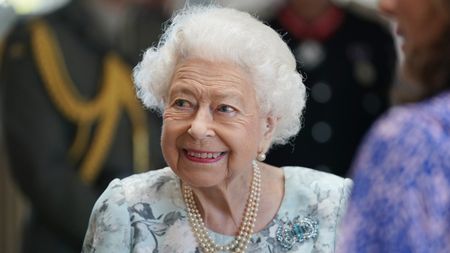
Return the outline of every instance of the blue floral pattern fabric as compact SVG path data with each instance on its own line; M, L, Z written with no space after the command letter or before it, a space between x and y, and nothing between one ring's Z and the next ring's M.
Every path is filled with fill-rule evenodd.
M109 252L148 252L153 253L160 252L185 252L192 253L201 252L198 246L187 217L187 213L180 186L180 180L169 167L159 170L136 175L121 180L117 179L111 182L107 189L97 201L92 213L82 252ZM288 252L334 252L337 225L344 211L352 183L350 179L345 179L329 174L299 167L284 167L285 187L285 194L277 215L265 228L252 236L247 252L287 252L276 239L276 231L283 221L301 218L312 218L318 221L318 235L313 239L307 239L294 245ZM224 244L231 241L232 237L209 231L217 243Z
M348 208L348 212L343 220L337 252L354 253L390 252L401 253L411 252L422 253L450 252L450 92L445 92L431 99L418 103L394 108L376 123L368 135L361 148L353 167L353 178L355 183Z

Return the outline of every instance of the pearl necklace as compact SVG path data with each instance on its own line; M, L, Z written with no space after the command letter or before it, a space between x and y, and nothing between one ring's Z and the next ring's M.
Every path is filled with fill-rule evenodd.
M250 194L247 203L242 221L240 225L240 229L237 236L233 241L226 245L220 245L216 244L209 234L194 200L194 195L191 187L187 185L184 185L184 197L186 204L190 223L194 234L203 251L207 253L219 251L233 252L238 253L244 253L252 235L259 207L261 187L261 173L256 161L252 161L253 175Z

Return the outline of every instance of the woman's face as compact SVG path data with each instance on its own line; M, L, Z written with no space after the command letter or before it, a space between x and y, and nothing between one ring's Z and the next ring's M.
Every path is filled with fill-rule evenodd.
M442 8L438 8L437 0L379 0L380 9L388 15L394 17L397 22L398 27L396 32L404 39L402 48L407 57L412 52L416 50L420 50L429 46L433 43L437 41L444 31L448 14Z
M162 150L167 163L172 169L184 182L197 187L207 187L219 185L225 183L227 179L251 172L251 162L256 156L258 152L265 150L270 142L272 128L268 119L261 116L254 89L249 76L240 68L231 64L209 62L198 59L190 59L182 62L176 67L167 98L165 98L166 107L163 115Z

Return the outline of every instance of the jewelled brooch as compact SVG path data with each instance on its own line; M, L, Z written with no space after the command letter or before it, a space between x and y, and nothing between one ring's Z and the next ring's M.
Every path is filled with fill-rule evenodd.
M309 239L315 239L318 234L318 221L314 219L307 217L301 218L297 216L297 217L292 220L286 219L281 220L276 232L276 238L279 243L284 250L289 250L297 243L301 243Z

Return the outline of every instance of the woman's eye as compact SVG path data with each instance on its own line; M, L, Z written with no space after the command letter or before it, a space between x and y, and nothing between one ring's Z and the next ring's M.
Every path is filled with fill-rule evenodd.
M174 104L176 107L183 108L190 108L191 106L190 102L186 100L182 99L179 99L175 100Z
M220 112L225 113L231 113L237 111L234 108L228 105L220 105L217 110Z

